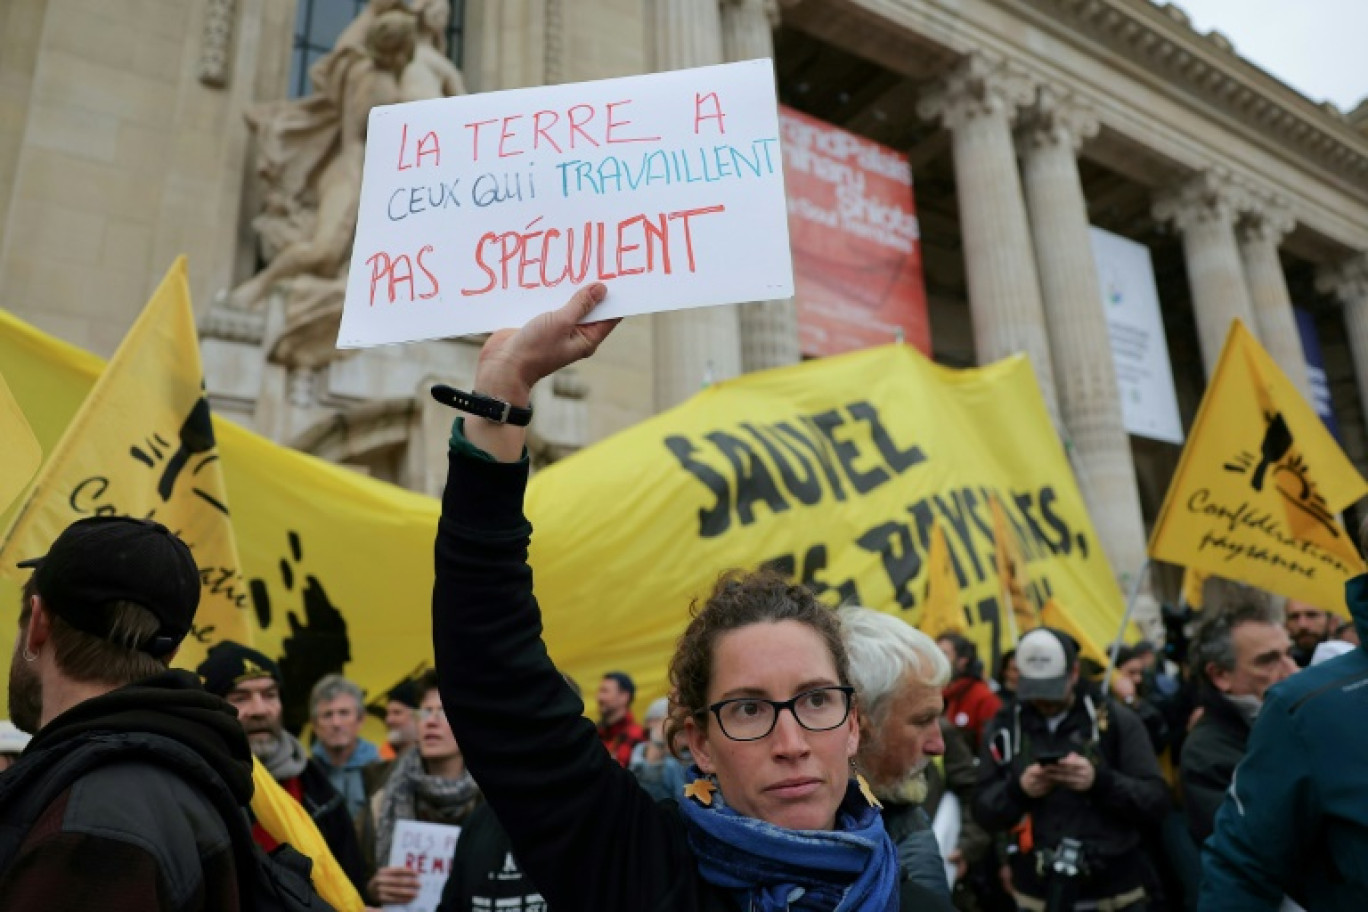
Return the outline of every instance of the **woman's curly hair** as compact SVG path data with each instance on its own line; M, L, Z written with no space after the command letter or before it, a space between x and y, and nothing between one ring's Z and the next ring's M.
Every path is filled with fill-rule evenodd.
M795 621L808 625L822 638L832 657L840 684L849 685L848 661L835 613L818 599L811 589L795 582L774 570L766 568L753 571L728 571L719 578L711 593L701 605L696 599L689 610L693 618L679 640L669 667L671 689L670 708L665 727L666 742L674 750L688 718L693 717L706 729L708 690L712 675L716 642L724 634L753 624Z

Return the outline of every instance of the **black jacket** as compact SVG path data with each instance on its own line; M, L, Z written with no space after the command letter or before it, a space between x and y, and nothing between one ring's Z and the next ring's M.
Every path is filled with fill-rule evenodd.
M1120 894L1143 884L1150 876L1140 854L1141 828L1158 826L1169 810L1169 796L1148 735L1138 716L1117 701L1101 698L1084 684L1057 730L1051 734L1046 719L1029 703L1014 702L1004 707L986 729L974 809L980 824L991 831L1007 831L1029 814L1035 849L1055 849L1066 836L1082 841L1093 875L1079 898L1100 898ZM1020 787L1021 774L1043 751L1073 752L1091 759L1097 771L1092 789L1082 793L1058 787L1041 798L1030 798ZM1041 898L1045 887L1037 873L1034 852L1012 855L1014 885L1026 895Z
M152 909L168 912L233 912L239 908L237 873L230 831L210 798L164 764L126 759L91 770L56 798L23 839L16 859L0 876L0 910L99 909L115 912ZM251 753L234 709L224 701L204 692L194 674L172 671L82 702L53 720L36 735L17 764L5 775L10 782L29 768L41 774L97 736L120 735L125 742L176 743L178 763L203 765L211 775L194 777L217 782L231 794L231 802L245 809L252 797ZM22 795L6 795L0 802L0 827L11 825Z
M1236 768L1245 754L1251 728L1236 706L1208 684L1203 684L1199 693L1199 704L1204 710L1202 717L1187 736L1180 758L1180 777L1187 823L1194 840L1199 846L1213 833L1215 817L1230 785Z
M437 537L433 617L435 654L443 705L470 770L508 834L516 857L554 912L687 912L735 909L731 896L706 884L697 871L678 809L652 801L630 772L609 757L582 708L547 655L527 557L531 528L521 511L529 464L497 463L459 446L453 449ZM948 908L922 896L919 888L909 887L915 897L904 896L904 909Z
M482 803L465 821L437 912L493 912L548 912L543 899L514 856L508 835L487 803Z
M365 865L355 826L348 813L344 799L331 784L326 773L314 759L310 758L303 771L298 777L303 797L302 805L316 825L343 872L361 894L365 896L366 874Z

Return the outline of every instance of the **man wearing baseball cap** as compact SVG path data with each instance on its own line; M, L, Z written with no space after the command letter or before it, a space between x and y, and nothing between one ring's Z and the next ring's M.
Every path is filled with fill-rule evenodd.
M207 690L235 707L253 753L282 788L308 812L342 871L359 892L365 889L365 866L357 834L343 798L330 783L326 774L295 736L284 730L282 718L282 683L279 665L263 653L229 640L215 644L197 670ZM279 844L259 823L253 827L253 837L269 853Z
M1160 824L1169 807L1168 793L1143 723L1129 708L1103 695L1079 675L1077 645L1069 635L1051 628L1038 628L1023 635L1015 652L1019 675L1017 699L1002 708L986 729L974 813L985 829L1014 832L1017 852L1010 857L1013 888L1020 909L1072 909L1075 902L1112 910L1145 909L1155 877L1141 847L1141 828Z
M9 710L16 727L35 735L22 756L0 781L0 834L14 834L0 841L0 910L79 909L231 912L243 894L224 808L246 808L253 794L251 749L230 705L203 690L196 675L167 667L192 626L201 591L199 571L187 545L159 523L120 517L91 517L72 524L58 536L46 556L20 564L35 571L25 584L9 681ZM72 779L62 769L81 769Z

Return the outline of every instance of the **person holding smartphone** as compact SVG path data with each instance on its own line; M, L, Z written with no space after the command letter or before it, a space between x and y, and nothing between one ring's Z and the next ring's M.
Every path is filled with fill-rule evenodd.
M1019 677L1017 699L1004 707L985 729L975 814L985 829L1014 832L1019 851L1011 856L1012 886L1021 909L1051 909L1051 896L1067 888L1077 901L1093 901L1111 909L1142 912L1154 897L1155 875L1141 847L1142 829L1160 824L1169 807L1168 792L1142 721L1125 705L1101 695L1088 681L1080 680L1077 645L1065 632L1039 627L1022 636L1016 654Z

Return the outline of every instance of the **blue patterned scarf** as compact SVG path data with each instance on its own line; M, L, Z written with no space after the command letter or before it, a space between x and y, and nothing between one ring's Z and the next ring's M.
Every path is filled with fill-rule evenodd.
M895 848L886 832L878 809L869 805L853 778L837 814L837 830L788 830L738 813L727 805L720 791L713 793L711 807L705 807L692 798L681 798L679 805L701 876L710 884L730 891L744 910L762 912L896 912L899 904L899 879ZM702 777L695 767L689 775Z

